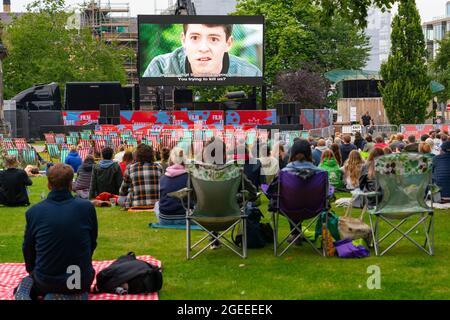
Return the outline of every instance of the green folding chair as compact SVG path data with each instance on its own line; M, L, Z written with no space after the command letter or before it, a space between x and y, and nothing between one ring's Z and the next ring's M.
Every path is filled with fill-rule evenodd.
M434 255L434 217L432 197L430 207L425 203L426 191L435 189L431 183L432 169L432 160L428 157L424 155L415 153L402 153L381 156L375 160L375 175L377 184L382 188L382 200L373 210L369 210L370 225L371 225L375 254L381 256L389 251L403 239L407 239L417 247L429 255ZM421 226L423 226L423 233L425 237L424 244L419 244L413 237L411 233ZM395 232L401 234L396 240L390 243L382 252L379 245ZM419 219L411 227L405 231L399 228L408 221L414 220L415 216ZM390 228L388 232L381 236L379 225L380 222L385 222Z
M19 150L15 148L11 148L6 150L7 151L7 155L11 156L15 156L17 160L21 159L19 157Z
M188 187L169 194L169 196L176 197L180 199L187 197L187 206L181 201L186 210L187 250L187 259L193 259L209 248L210 244L209 239L211 238L220 242L227 248L242 258L246 258L247 254L247 244L246 221L245 209L246 207L243 172L243 167L235 164L228 164L224 166L219 166L200 163L194 163L187 166L189 178L188 179ZM237 247L226 235L230 233L236 225L240 225L242 232L242 248ZM199 225L207 234L195 243L191 245L191 236L190 225L193 223ZM200 249L192 256L191 251L200 245L204 241L208 242L204 247ZM194 193L196 197L195 208L191 209L192 198ZM238 198L243 199L241 207L238 202Z
M60 157L60 151L57 144L55 143L51 143L53 144L48 144L46 145L49 156L50 161L52 161L52 159L59 159Z
M33 149L23 149L22 152L22 163L25 165L34 165L38 164L38 161L36 151Z
M92 133L91 131L82 131L81 133L80 131L80 136L82 140L89 140Z
M62 148L60 154L60 162L63 163L65 162L65 160L69 153L69 149L67 148Z
M67 136L66 139L67 142L65 142L69 145L74 145L74 146L78 145L78 136Z

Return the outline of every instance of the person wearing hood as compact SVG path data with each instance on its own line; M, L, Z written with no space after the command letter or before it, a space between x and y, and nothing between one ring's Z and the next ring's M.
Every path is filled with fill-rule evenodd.
M91 182L93 167L95 163L93 155L87 155L83 163L78 169L77 173L77 177L73 185L73 191L76 192L77 196L84 199L88 199Z
M105 147L102 151L102 159L98 164L93 167L90 190L89 194L89 198L93 199L103 192L107 192L115 195L119 194L119 190L123 180L122 176L122 172L119 164L112 160L113 156L113 150L109 147Z
M12 155L6 155L5 160L6 170L0 170L0 204L8 206L28 206L30 203L28 195L27 187L32 185L32 181L24 170L18 168L18 162L16 156Z
M355 136L354 143L353 143L359 150L363 150L366 143L367 143L365 139L362 136L360 132L355 132Z
M305 172L307 174L315 173L321 171L325 171L322 169L317 167L313 164L312 155L311 145L308 141L303 139L300 139L295 142L291 148L291 153L288 165L280 171L285 171L293 173ZM270 184L266 193L270 200L269 207L269 211L274 211L276 207L275 203L276 203L278 191L278 175ZM298 234L298 230L294 230L291 235L287 241L291 243ZM290 225L291 231L295 227L290 224ZM298 243L296 244L300 244L301 239ZM293 222L297 223L296 221Z
M349 135L345 135L343 138L343 144L340 145L340 149L342 157L342 163L345 163L348 158L351 151L353 150L357 150L357 147L353 144L351 142L351 136Z
M317 166L320 164L322 155L323 152L328 149L326 145L326 141L323 139L319 139L316 147L312 152L313 163L316 167Z
M277 145L272 151L269 146L263 143L260 147L260 157L258 158L261 163L261 174L269 185L272 180L275 175L276 175L279 169L278 153L279 149ZM261 154L266 150L267 155Z
M186 158L184 154L184 150L178 147L176 147L171 150L169 158L169 165L166 169L165 173L160 180L160 201L155 204L155 213L158 219L159 224L164 225L186 225L186 212L182 205L181 200L177 198L168 196L169 193L177 191L186 187L187 185L188 175L185 168Z
M249 149L249 146L244 143L238 145L236 154L234 156L234 161L239 164L243 164L244 174L251 182L255 186L257 190L265 181L264 176L261 176L261 167L262 169L261 161L255 157L252 156Z
M450 141L445 141L441 146L441 154L434 156L432 161L433 165L432 174L432 178L434 183L439 186L442 200L444 202L450 202Z
M78 170L78 169L82 163L82 160L77 151L76 147L74 146L72 146L69 153L66 158L65 160L65 164L67 164L71 166L74 172L77 172Z
M332 151L330 150L325 150L322 154L320 165L318 167L328 172L329 183L336 189L344 189L344 185L342 177L342 171Z

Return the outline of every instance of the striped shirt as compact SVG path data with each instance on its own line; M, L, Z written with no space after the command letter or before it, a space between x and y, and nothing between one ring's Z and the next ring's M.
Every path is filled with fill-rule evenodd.
M153 206L159 199L159 181L161 174L161 170L155 163L146 163L138 162L127 166L127 167L124 173L123 182L120 189L120 196L126 196L125 205L126 208L134 207Z
M163 76L167 77L190 76L186 69L186 56L183 46L170 53L157 56L150 63L143 75L143 77L159 77ZM259 68L243 59L233 55L228 55L229 59L229 66L227 72L223 75L228 76L257 77L261 77L262 73Z

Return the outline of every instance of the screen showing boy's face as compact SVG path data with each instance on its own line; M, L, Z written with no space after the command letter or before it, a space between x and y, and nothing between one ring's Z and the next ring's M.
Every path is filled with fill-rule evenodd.
M223 56L231 47L232 43L232 39L231 35L227 40L224 28L223 26L210 27L200 24L189 24L187 29L186 34L182 33L182 43L184 48L194 76L209 75L220 75L222 68Z

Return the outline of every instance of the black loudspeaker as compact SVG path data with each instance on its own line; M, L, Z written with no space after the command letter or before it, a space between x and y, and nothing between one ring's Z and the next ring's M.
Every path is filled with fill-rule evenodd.
M300 105L296 103L281 103L276 105L276 109L278 117L279 116L296 116L300 115Z
M288 131L299 131L303 130L303 125L299 124L279 124L275 125L260 125L256 127L259 129L271 130Z
M290 116L278 116L278 123L281 124L285 125L290 124L299 124L299 120L300 120L298 115L294 115Z
M101 125L109 124L108 123L108 119L109 118L105 117L100 116L98 119L98 123Z
M100 117L110 118L115 117L120 117L120 104L100 104Z
M110 118L111 122L110 124L115 125L120 125L120 117L112 117L114 118Z
M187 89L175 89L174 92L174 102L175 104L179 104L192 103L193 101L193 90Z

